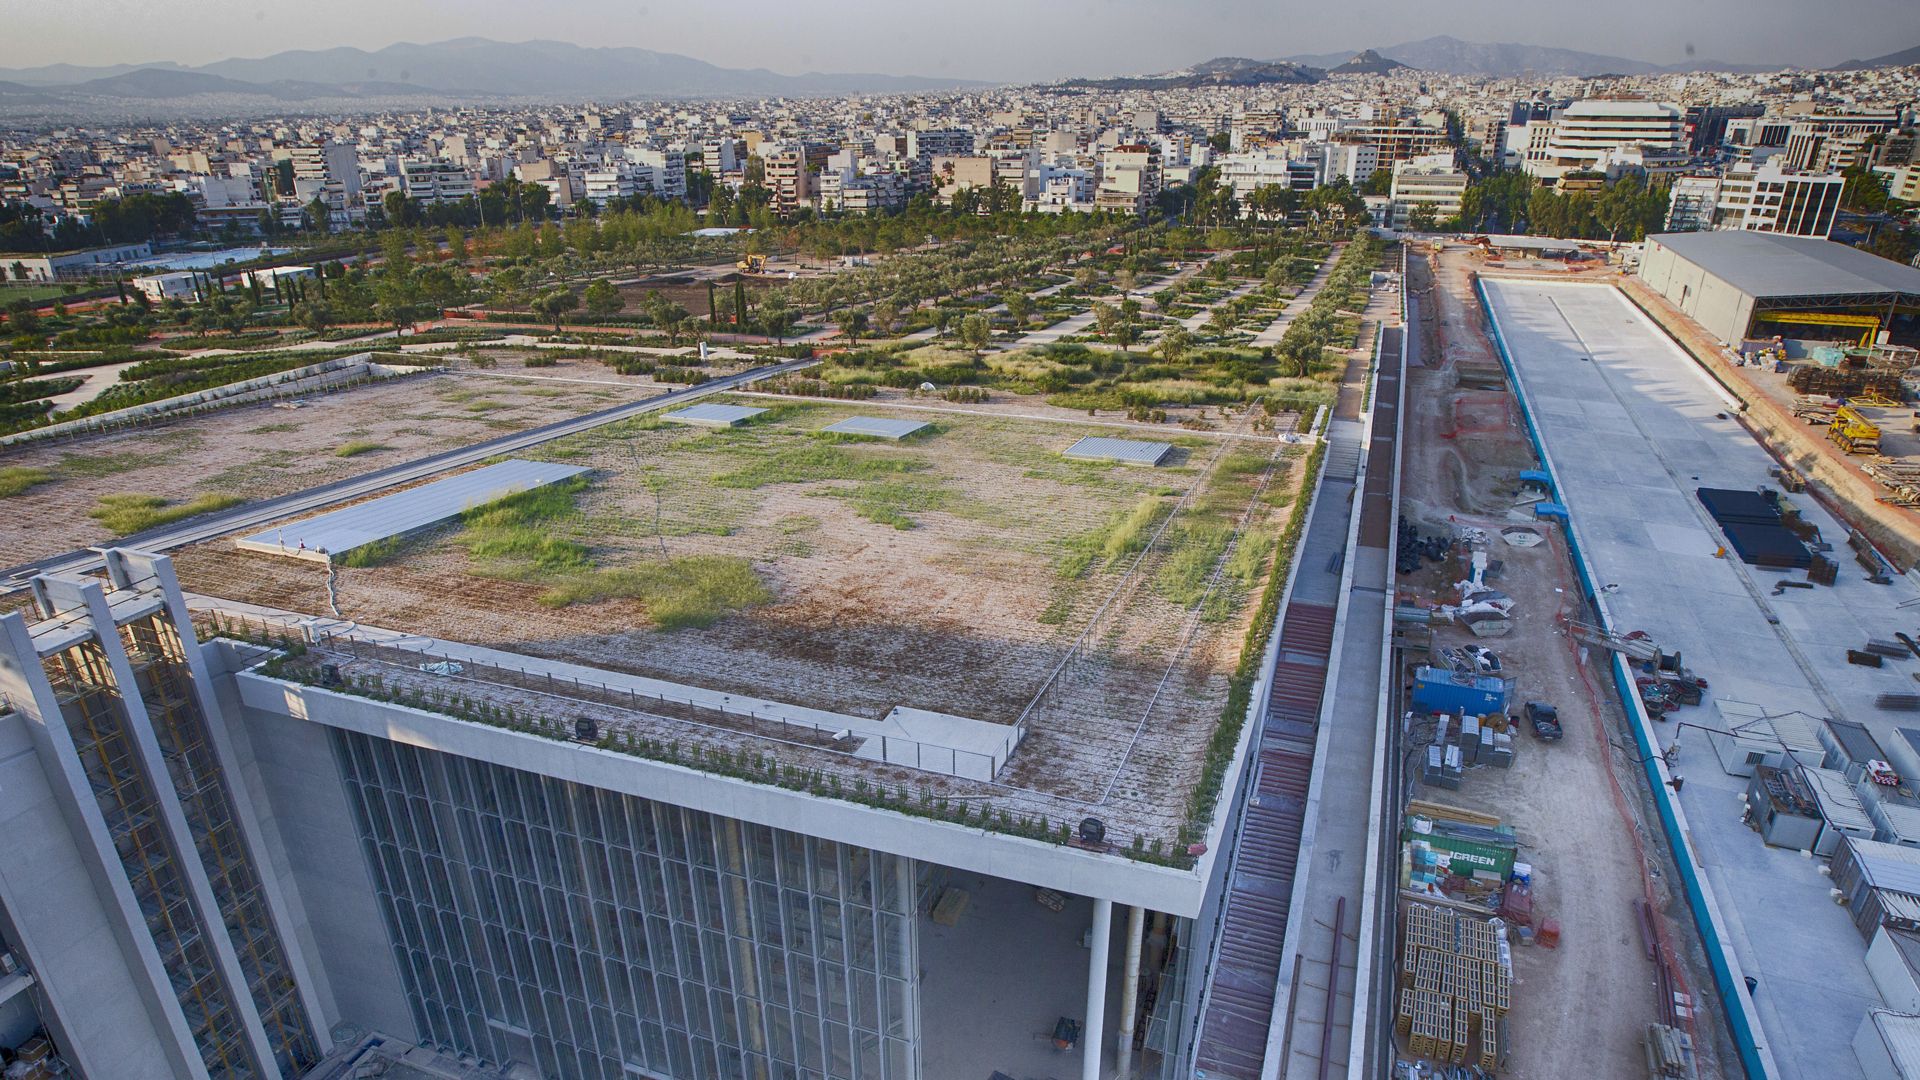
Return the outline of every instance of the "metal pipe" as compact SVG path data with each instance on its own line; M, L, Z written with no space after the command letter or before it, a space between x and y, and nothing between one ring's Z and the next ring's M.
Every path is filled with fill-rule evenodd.
M1112 900L1104 898L1095 898L1091 926L1090 953L1085 1022L1082 1033L1082 1080L1100 1080L1104 1032L1104 1022L1112 916Z
M1137 904L1129 908L1126 957L1123 969L1123 991L1119 1032L1116 1042L1119 1080L1127 1080L1130 1074L1132 1047L1135 1029L1145 917L1145 909Z

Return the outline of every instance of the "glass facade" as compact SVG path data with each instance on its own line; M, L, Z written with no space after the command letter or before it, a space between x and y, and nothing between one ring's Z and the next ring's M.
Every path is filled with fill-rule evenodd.
M100 643L91 640L48 658L44 664L97 804L199 1054L211 1076L227 1080L262 1077L259 1065L253 1058L232 993L220 975L207 930L196 911L176 848L162 818L153 783L142 767L125 706L114 686L109 663Z
M916 1074L918 1019L912 861L338 729L332 738L421 1039L496 1063L523 1062L549 1077L586 1080L745 1078L756 1080L903 1080Z
M155 615L126 624L120 632L140 693L218 907L220 911L282 1077L299 1077L319 1059L318 1045L297 995L293 974L258 875L237 824L234 805L191 684L191 673L177 630L163 616Z

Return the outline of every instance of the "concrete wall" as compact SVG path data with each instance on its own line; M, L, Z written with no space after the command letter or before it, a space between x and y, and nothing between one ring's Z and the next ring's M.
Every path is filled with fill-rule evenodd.
M323 1045L329 1042L326 1031L343 1022L413 1040L418 1040L390 943L325 727L254 709L241 709L234 700L225 714L240 721L233 725L243 781L252 793L271 861L267 870L278 880L289 905L287 932L307 958L327 1028L321 1032Z
M0 714L0 838L0 895L23 959L39 981L43 1018L54 1030L56 1044L88 1077L118 1080L171 1080L177 1075L137 985L146 977L124 955L78 840L49 784L24 718L17 713Z
M1746 334L1753 310L1753 298L1719 278L1711 275L1656 240L1650 238L1638 273L1646 282L1707 331L1727 343L1736 345Z

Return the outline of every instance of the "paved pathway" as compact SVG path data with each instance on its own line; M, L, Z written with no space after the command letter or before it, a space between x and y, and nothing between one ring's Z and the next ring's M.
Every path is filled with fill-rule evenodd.
M1272 323L1253 338L1251 344L1255 349L1277 344L1292 321L1306 309L1330 275L1331 269L1344 247L1337 246L1319 268L1314 277L1294 300L1289 303Z
M76 377L83 377L83 383L73 390L51 398L53 411L58 412L68 410L92 401L107 389L117 383L122 371L143 361L126 361L35 378L27 381L45 381Z

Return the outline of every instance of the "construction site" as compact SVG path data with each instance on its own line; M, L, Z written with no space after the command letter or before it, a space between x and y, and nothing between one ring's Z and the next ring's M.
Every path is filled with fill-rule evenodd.
M1398 795L1388 826L1399 882L1390 999L1382 1003L1401 1062L1426 1068L1406 1075L1553 1077L1566 1075L1572 1062L1563 1032L1586 1030L1577 1067L1596 1076L1713 1076L1738 1072L1733 1044L1716 1021L1717 992L1642 775L1610 669L1615 648L1636 666L1659 646L1609 631L1584 594L1567 527L1570 511L1532 440L1524 406L1473 283L1485 252L1457 245L1411 252L1407 280L1415 346L1409 350L1405 464L1396 553L1395 647ZM1655 659L1645 697L1682 710L1689 677Z
M1713 236L1651 239L1640 276L1491 265L1482 250L1439 244L1408 270L1426 354L1409 368L1409 465L1398 558L1406 788L1395 1036L1403 1059L1516 1076L1566 1075L1566 1048L1534 1026L1544 1011L1557 1029L1593 1031L1581 1067L1606 1075L1882 1076L1912 969L1868 958L1904 955L1912 743L1915 583L1903 573L1914 435L1905 333L1913 272L1815 248L1788 252L1836 273L1892 279L1891 294L1807 295L1816 274L1774 287L1782 269L1725 266ZM1716 292L1717 275L1743 280L1742 302Z

